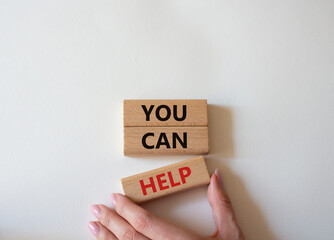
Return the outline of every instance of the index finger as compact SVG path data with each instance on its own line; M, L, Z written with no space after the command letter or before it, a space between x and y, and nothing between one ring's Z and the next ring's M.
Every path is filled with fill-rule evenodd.
M197 235L193 233L175 225L167 222L160 218L151 214L147 211L134 203L123 195L118 193L119 194L111 194L111 201L114 206L117 213L131 224L134 228L136 230L149 238L158 240L161 239L201 239Z

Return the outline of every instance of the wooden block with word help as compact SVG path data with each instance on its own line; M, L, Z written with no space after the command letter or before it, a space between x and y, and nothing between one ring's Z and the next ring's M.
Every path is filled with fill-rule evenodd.
M199 126L204 127L208 127L208 121L207 100L124 100L123 105L123 121L124 127L133 127L156 126L183 126L194 127Z
M158 198L174 193L191 189L197 187L209 184L210 182L210 177L203 156L198 157L187 160L149 171L145 172L121 179L122 184L125 196L137 203L143 202Z
M136 154L144 155L164 155L168 154L173 155L179 154L180 155L195 155L208 154L209 150L209 145L208 128L206 127L133 127L124 128L124 155L138 155Z

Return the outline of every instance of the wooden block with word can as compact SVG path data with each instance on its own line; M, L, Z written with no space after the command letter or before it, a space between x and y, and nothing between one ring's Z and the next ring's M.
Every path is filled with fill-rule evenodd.
M195 158L190 159L166 166L145 172L121 179L122 184L125 196L137 203L141 203L178 192L187 190L201 186L206 185L210 183L210 177L206 166L204 156L200 156Z
M149 127L151 128L144 127L137 127L133 128L124 128L124 155L153 155L185 155L183 154L194 155L206 154L209 152L208 127Z

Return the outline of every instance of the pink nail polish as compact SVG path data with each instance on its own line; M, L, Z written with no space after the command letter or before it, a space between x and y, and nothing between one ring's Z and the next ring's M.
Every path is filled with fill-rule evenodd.
M99 225L95 222L89 222L88 225L89 230L90 230L95 237L97 237L99 233L100 229Z
M101 210L99 206L96 205L92 205L90 209L90 210L94 216L98 219L100 219L101 214Z
M115 208L117 201L117 196L113 193L112 192L110 199L111 197L111 203Z

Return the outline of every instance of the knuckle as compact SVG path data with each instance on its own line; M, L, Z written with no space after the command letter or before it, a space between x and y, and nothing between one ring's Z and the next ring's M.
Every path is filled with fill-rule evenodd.
M103 218L101 220L103 219L103 224L106 226L111 226L112 222L112 216L109 214L105 214Z
M121 216L123 216L125 209L126 206L124 204L120 203L117 205L116 212Z
M108 239L108 235L107 231L100 231L97 238L99 240L107 240Z
M136 238L136 232L133 230L129 230L125 231L121 239L122 240L135 240Z
M232 203L230 199L228 199L230 198L226 196L221 198L220 198L218 202L219 204L220 205L224 207L231 208L232 208Z
M137 229L139 231L144 231L148 229L151 224L152 220L152 217L147 213L143 213L139 215L135 218L134 225L135 229Z

